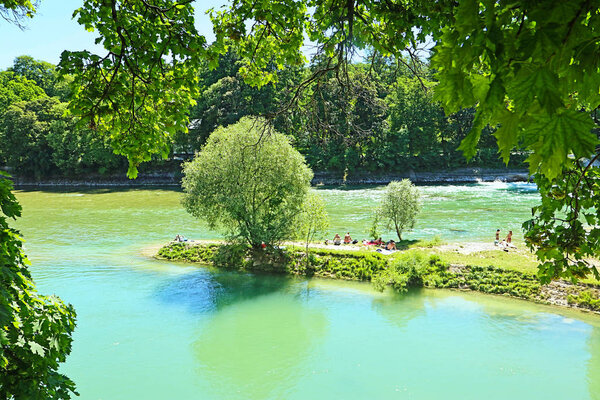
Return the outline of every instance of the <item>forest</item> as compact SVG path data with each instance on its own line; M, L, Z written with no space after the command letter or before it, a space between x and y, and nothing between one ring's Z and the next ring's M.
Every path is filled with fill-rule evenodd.
M276 130L291 137L294 147L304 155L309 166L317 172L353 173L359 171L377 174L400 172L408 170L421 171L447 170L467 166L498 168L505 166L499 155L493 128L488 126L483 131L477 153L468 163L458 147L471 129L475 113L472 107L447 115L433 97L435 79L424 63L418 66L425 72L418 77L403 63L392 57L370 57L369 62L357 62L349 65L347 76L341 77L331 70L318 84L301 91L295 91L319 66L318 59L303 68L287 67L278 72L277 82L258 87L245 83L240 73L241 61L232 51L222 55L217 67L211 68L208 62L203 62L198 78L198 95L189 113L189 132L177 132L172 138L169 153L163 157L154 155L152 161L141 165L141 171L180 172L180 161L189 159L202 148L211 132L220 126L226 127L246 116L265 116L271 120ZM114 154L110 135L98 135L94 128L67 112L73 91L73 78L50 63L27 56L16 57L12 67L0 72L0 163L17 175L28 179L79 178L124 175L128 163L125 157ZM522 168L526 152L513 152L509 166Z

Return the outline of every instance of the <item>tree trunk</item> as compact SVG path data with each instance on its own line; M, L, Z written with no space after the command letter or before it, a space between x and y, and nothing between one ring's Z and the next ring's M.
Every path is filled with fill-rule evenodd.
M309 244L310 236L307 236L306 245L306 251L305 255L306 259L306 265L307 271L309 268Z
M401 229L399 228L397 223L395 223L395 228L398 238L399 241L402 241L401 234Z

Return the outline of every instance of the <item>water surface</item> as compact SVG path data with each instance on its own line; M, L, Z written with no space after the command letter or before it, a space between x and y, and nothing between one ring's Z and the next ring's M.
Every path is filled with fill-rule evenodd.
M149 259L140 253L142 248L168 240L177 233L204 238L219 237L192 219L180 208L178 191L160 190L101 190L56 192L22 191L17 194L24 207L24 216L17 224L27 240L25 248L33 262L32 271L41 292L57 294L77 308L78 324L72 353L63 370L76 381L82 399L397 399L600 399L600 318L498 297L443 291L416 291L404 296L374 292L369 285L337 281L235 273ZM487 184L479 185L421 187L424 194L424 213L411 237L426 238L438 233L448 240L485 240L498 227L516 230L537 200L537 193L528 185ZM320 189L333 219L332 231L366 233L371 207L381 195L381 188L336 189Z

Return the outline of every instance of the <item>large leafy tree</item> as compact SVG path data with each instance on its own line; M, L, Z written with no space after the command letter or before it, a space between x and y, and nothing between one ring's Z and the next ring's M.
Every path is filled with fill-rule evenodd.
M61 119L62 114L57 98L44 97L27 102L19 102L8 108L0 122L0 138L4 146L10 150L5 153L7 164L14 168L18 168L20 173L26 176L32 176L39 178L49 173L51 166L52 151L48 143L48 137L51 125Z
M10 105L20 101L28 101L44 97L44 91L33 81L11 71L0 71L0 117Z
M254 248L260 248L261 244L273 245L291 236L294 221L300 212L312 178L312 172L306 165L303 157L291 145L287 137L270 129L263 120L245 117L237 123L213 132L202 150L193 161L185 164L182 184L184 191L183 205L188 212L206 222L210 227L222 230L230 239L244 243Z

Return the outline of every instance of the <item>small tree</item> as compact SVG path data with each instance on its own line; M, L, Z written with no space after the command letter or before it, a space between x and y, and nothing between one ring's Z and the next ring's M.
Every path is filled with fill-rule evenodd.
M294 227L294 222L301 211L313 175L302 155L291 146L286 136L267 128L263 120L243 117L239 122L226 128L219 128L212 133L203 149L192 161L185 164L182 185L185 193L182 202L186 210L191 214L206 221L211 229L221 229L230 240L244 242L257 250L263 243L272 245L290 236Z
M301 238L305 240L306 248L306 262L308 268L309 262L309 244L318 234L326 232L329 227L329 218L325 207L325 203L321 196L312 190L308 194L303 204L302 210L298 217L297 232L296 230L297 237Z
M377 211L379 217L385 225L387 229L395 229L399 240L402 240L401 234L404 230L413 228L415 224L417 216L420 210L420 192L407 178L399 182L394 180L386 187L383 199Z

